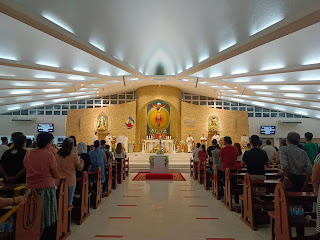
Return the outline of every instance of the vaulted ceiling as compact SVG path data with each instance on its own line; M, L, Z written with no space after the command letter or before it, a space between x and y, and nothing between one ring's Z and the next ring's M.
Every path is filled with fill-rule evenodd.
M132 91L146 85L168 85L177 87L186 92L245 103L316 118L320 118L320 1L308 0L183 0L134 0L97 0L93 1L83 0L0 0L0 113L60 102Z

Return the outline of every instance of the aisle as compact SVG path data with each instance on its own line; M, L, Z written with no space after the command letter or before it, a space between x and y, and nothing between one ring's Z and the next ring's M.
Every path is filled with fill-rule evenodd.
M76 228L68 239L69 240L110 239L155 240L169 240L173 239L182 240L205 240L206 238L223 240L224 238L228 240L234 239L238 240L247 239L253 240L270 239L270 229L264 229L255 232L246 226L240 219L238 214L228 211L221 202L216 200L211 196L211 192L206 190L195 181L190 179L189 174L184 174L187 181L183 182L176 182L154 181L150 182L134 181L130 181L136 174L130 173L130 177L115 191L112 194L109 198L104 198L102 204L98 210L94 211L82 225ZM106 235L100 238L94 237L97 235ZM213 219L196 219L198 218L215 218ZM134 205L132 206L117 206L119 205Z

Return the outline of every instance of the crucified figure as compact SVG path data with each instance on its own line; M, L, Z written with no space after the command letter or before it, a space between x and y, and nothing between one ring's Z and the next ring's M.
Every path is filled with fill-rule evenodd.
M155 107L157 112L156 119L156 120L158 124L158 126L160 126L161 120L161 109L167 107L167 105L163 105L159 102L155 105L156 104L151 104L151 105L154 109Z

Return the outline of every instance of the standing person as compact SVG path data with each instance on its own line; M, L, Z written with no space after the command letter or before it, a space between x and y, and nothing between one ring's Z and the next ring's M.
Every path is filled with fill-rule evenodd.
M94 146L94 142L98 140L98 132L95 132L93 138L92 142L93 140L93 144Z
M6 137L1 137L2 144L0 146L0 160L5 151L6 151L10 148L6 145L8 145L8 138Z
M201 145L207 145L207 139L203 133L201 137L200 136L200 141Z
M37 139L37 148L29 150L26 154L24 160L24 166L26 169L27 176L26 177L26 188L37 191L37 192L42 198L41 228L41 236L44 230L44 229L53 225L57 222L57 202L55 184L55 179L60 179L65 178L60 176L57 169L57 163L54 154L50 151L48 151L51 145L53 140L53 135L50 133L44 132L38 134Z
M219 144L218 143L216 139L213 139L212 141L212 145L207 148L207 152L210 160L211 157L212 159L212 152L215 146Z
M239 150L234 146L232 146L232 141L231 137L227 136L223 138L224 142L225 147L224 147L220 150L219 157L219 158L222 163L222 177L225 178L225 171L228 167L231 171L238 169L237 158L240 154L239 155ZM239 201L239 194L236 194L235 197L235 201L238 205Z
M66 177L66 181L68 188L68 205L71 206L73 202L73 198L76 186L76 172L75 170L81 171L82 170L84 165L84 161L78 157L78 155L74 153L73 149L74 147L74 142L72 138L66 138L63 142L61 147L58 152L56 156L56 159L59 173L65 176Z
M106 152L105 153L108 160L108 163L106 165L107 167L110 163L111 165L113 161L113 154L110 150L110 145L106 145Z
M197 171L198 164L199 160L199 152L201 149L201 145L202 144L198 143L196 145L195 151L194 149L193 153L194 167L195 165L194 170Z
M276 157L275 154L276 156L276 149L271 145L271 141L270 140L266 140L266 146L265 146L262 148L267 154L270 165L271 163L272 165L273 161Z
M259 143L259 138L257 135L253 135L250 137L251 149L251 150L245 152L242 160L241 165L243 168L246 164L248 174L250 174L252 180L264 180L265 178L265 166L268 166L268 162L269 160L266 152L260 148L258 147Z
M219 158L219 154L221 149L218 144L214 145L213 150L211 152L211 158L210 156L212 164L217 164L218 170L222 170L222 163Z
M100 148L102 151L104 155L104 161L107 165L109 161L109 160L107 156L106 142L105 140L101 140L100 143Z
M111 138L110 133L108 133L105 139L106 145L107 145L111 146L112 144L112 136Z
M280 153L280 149L285 146L287 146L287 142L286 139L281 139L280 142L279 150L277 152L275 156L275 162L278 166L280 163L279 155Z
M318 154L314 162L312 178L312 183L314 190L318 197L317 198L317 216L316 227L316 231L319 235L320 233L320 194L319 190L320 180L320 154Z
M314 135L310 132L306 132L305 134L305 138L306 142L303 146L304 152L305 150L309 158L312 165L312 166L314 165L314 161L316 157L317 151L318 146L314 143L312 142L313 136Z
M215 135L213 135L211 140L213 141L214 139L218 141L217 142L219 145L221 138L218 132L216 130L214 134Z
M117 143L117 146L115 150L114 156L116 161L119 162L123 160L125 157L126 159L126 153L123 148L121 143Z
M104 154L102 150L98 147L100 147L100 143L97 139L94 143L94 149L89 153L91 161L91 170L92 172L96 172L100 166L101 170L101 183L103 184L105 181L105 169L104 164L106 163L106 159ZM94 178L91 179L92 182L96 182L96 179Z
M199 156L199 163L201 167L200 170L204 170L204 167L207 161L208 155L208 153L207 153L205 145L203 145L205 144L201 145L201 149L198 154Z
M220 160L222 163L222 170L225 171L227 167L228 168L231 170L234 170L238 168L237 162L237 158L240 154L238 149L236 147L232 146L232 141L231 137L227 136L225 137L224 138L224 143L225 147L223 147L220 151L219 156Z
M279 156L281 168L283 172L284 178L283 182L287 189L291 191L302 191L308 186L308 182L312 173L312 166L310 161L306 152L299 148L297 146L300 140L300 135L295 132L290 132L287 136L287 142L288 146L281 147ZM304 171L306 171L306 175L304 175Z
M18 183L25 183L26 181L26 171L23 164L23 160L27 151L27 150L23 149L25 148L26 140L26 136L22 134L20 134L14 137L13 148L9 149L2 155L0 163L0 171L4 176L5 180L7 184Z
M72 151L76 154L77 154L77 144L76 137L72 135L68 138L71 138L73 141L73 147Z
M194 141L193 137L192 137L190 133L188 137L186 140L188 148L188 153L191 153L192 151L192 149Z
M243 158L241 146L239 143L234 143L234 145L237 149L239 153L239 156L237 157L237 161L239 164L242 160L242 156Z
M77 152L79 157L84 161L84 165L82 170L80 171L77 170L76 173L76 177L78 178L82 177L83 172L86 171L88 172L91 168L91 161L90 156L87 152L88 149L86 144L84 142L80 142L77 146Z

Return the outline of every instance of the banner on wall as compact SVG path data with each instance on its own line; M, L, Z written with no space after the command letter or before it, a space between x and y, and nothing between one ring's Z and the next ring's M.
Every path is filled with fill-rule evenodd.
M133 118L131 117L129 117L125 122L126 125L128 129L130 129L134 127L135 122Z
M170 135L170 105L165 102L161 100L157 100L155 101L150 103L147 108L147 135L150 136L157 138L161 136L164 137L168 135Z
M196 119L192 118L184 118L183 120L183 124L184 130L188 131L192 131L196 130Z

